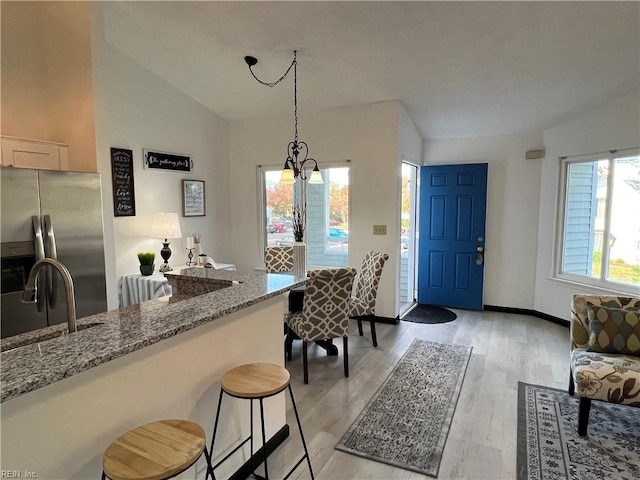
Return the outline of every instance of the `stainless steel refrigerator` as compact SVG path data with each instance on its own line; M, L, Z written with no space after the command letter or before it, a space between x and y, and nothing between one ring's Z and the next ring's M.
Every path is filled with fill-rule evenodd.
M31 268L36 261L44 256L56 258L69 269L74 283L78 319L107 310L101 189L100 174L2 167L0 172L1 200L0 258L1 262L1 333L2 338L60 323L66 322L65 289L58 272L50 267L42 268L38 281L38 300L36 304L23 304L20 299Z

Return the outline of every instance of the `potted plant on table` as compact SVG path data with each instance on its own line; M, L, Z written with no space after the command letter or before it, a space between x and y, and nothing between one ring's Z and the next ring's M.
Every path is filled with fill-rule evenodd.
M154 271L155 267L154 263L155 257L155 253L149 252L141 252L137 254L140 264L140 273L144 276L152 275Z

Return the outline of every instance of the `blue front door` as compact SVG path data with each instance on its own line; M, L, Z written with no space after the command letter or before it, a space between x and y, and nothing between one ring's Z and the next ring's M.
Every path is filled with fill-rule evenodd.
M425 166L420 169L420 182L418 270L418 303L478 310L483 309L483 282L486 206L487 164L463 164L459 165Z

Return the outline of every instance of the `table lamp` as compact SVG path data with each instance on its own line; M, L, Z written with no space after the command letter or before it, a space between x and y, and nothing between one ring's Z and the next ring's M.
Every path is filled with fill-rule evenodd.
M160 254L164 261L159 270L161 272L173 271L169 265L168 261L172 253L170 248L168 239L173 238L181 238L181 231L178 216L176 213L154 213L151 231L151 236L155 238L164 238L163 247L160 252Z

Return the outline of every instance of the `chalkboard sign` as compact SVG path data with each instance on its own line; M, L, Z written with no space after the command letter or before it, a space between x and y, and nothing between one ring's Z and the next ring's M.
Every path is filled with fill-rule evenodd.
M158 169L185 172L190 172L193 166L190 157L182 155L147 150L143 150L145 167L151 169Z
M111 148L112 183L113 187L114 216L118 217L125 216L135 216L135 202L134 183L132 150L116 148Z

